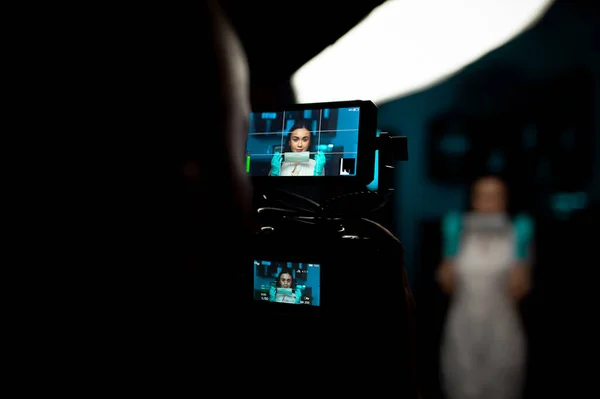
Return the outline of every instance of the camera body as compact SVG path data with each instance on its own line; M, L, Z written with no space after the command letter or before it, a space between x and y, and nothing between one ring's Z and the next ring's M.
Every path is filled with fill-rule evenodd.
M260 232L255 233L252 242L253 261L252 276L248 279L246 287L254 287L247 291L247 299L253 303L255 311L284 315L334 318L344 316L376 316L380 311L383 315L387 310L406 306L403 287L403 250L399 242L380 231L380 227L359 219L322 220L309 224L299 220L282 218L278 221L263 221ZM295 302L272 297L277 293L272 289L284 291L284 297L291 288L292 295L299 294ZM282 273L289 274L291 285L282 288L277 280Z
M414 348L411 332L410 297L407 291L402 244L387 229L368 218L384 205L392 192L392 180L395 161L408 160L406 137L392 137L377 129L377 108L371 101L349 101L273 107L254 111L251 118L247 150L246 172L251 176L254 189L254 204L258 226L251 239L252 257L246 266L242 285L255 333L253 347L260 353L270 351L275 343L293 353L294 362L289 363L289 357L279 359L283 368L287 363L294 369L311 370L312 374L326 376L330 383L344 385L351 381L355 388L384 393L394 390L402 397L415 397Z
M403 250L400 243L389 231L367 219L371 212L384 205L391 192L394 161L407 159L406 137L391 137L377 129L378 107L371 101L354 100L350 101L288 105L269 107L252 111L246 154L246 171L252 178L254 189L254 205L259 223L252 242L253 259L247 277L247 297L257 311L284 314L320 315L335 310L338 314L342 309L355 312L363 306L371 312L376 304L380 309L400 299L374 299L373 290L363 284L385 269L391 280L401 285L404 275L393 275L393 270L403 273L402 257L394 257ZM396 263L396 267L379 269L379 264ZM376 295L382 298L387 294L380 293ZM321 161L316 160L322 154Z

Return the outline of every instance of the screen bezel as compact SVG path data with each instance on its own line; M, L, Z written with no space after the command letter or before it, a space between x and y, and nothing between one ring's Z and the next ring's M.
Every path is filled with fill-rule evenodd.
M378 108L372 101L356 100L350 101L343 101L312 103L294 104L288 105L262 106L256 109L252 109L252 113L275 112L309 110L325 109L328 108L333 109L357 107L360 108L358 133L358 149L356 159L356 173L352 176L277 176L255 176L249 175L253 182L272 185L277 183L288 184L292 182L299 185L307 185L330 184L334 180L347 183L351 183L370 184L374 179L375 141L376 143L377 128Z

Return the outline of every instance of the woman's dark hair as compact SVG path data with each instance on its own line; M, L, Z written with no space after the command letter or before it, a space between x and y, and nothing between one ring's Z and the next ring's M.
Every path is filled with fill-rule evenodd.
M314 140L314 135L311 130L311 126L312 124L310 120L297 120L292 126L289 130L284 145L283 152L291 152L290 141L292 137L292 132L298 129L305 129L309 131L310 135L310 139L308 151L313 152L314 143L315 139Z

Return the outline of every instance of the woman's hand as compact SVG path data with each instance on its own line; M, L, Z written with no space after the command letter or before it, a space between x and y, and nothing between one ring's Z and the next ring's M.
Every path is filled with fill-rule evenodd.
M437 271L437 280L443 292L449 295L453 293L454 287L454 269L453 264L449 261L444 261L439 267Z
M325 154L324 156L323 152L319 151L314 157L316 162L314 170L314 176L322 176L323 174L324 168L326 161Z
M508 292L510 296L514 301L519 302L529 291L531 286L530 269L528 265L520 264L516 264L509 270L508 281Z
M270 175L273 176L279 176L280 174L281 164L282 160L282 156L280 152L275 152L275 153L271 161L271 170Z

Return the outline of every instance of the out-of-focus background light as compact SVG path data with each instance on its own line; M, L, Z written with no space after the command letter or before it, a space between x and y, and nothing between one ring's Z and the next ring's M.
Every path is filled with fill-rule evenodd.
M536 22L545 13L552 0L389 0L376 8L360 23L337 41L304 65L294 75L291 81L299 103L356 99L368 99L378 103L389 101L436 83L451 75L488 52L504 44Z

